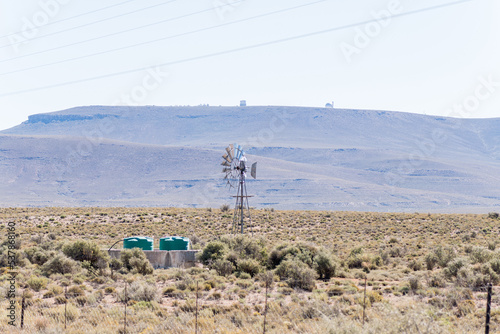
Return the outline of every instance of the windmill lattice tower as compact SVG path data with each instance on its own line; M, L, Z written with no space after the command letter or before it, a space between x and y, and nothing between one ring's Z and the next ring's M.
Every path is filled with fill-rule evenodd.
M232 225L232 234L240 227L240 231L243 235L244 231L245 219L249 220L247 224L251 229L251 218L248 198L254 196L249 196L247 193L245 178L246 180L246 173L248 170L247 161L245 154L240 145L234 145L230 144L226 149L227 153L222 156L224 160L223 160L222 164L224 167L222 172L225 173L225 179L230 188L238 188L235 196L236 200ZM251 175L255 180L256 176L256 168L257 164L256 162L251 165Z

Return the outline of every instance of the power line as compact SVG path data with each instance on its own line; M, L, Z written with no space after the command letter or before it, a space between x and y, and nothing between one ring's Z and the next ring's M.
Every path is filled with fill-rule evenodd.
M213 26L182 33L161 38L149 41L139 43L109 50L99 52L82 56L75 57L54 62L34 66L27 68L20 69L7 72L0 73L0 76L11 74L44 67L63 63L76 60L104 54L117 51L153 43L160 41L196 33L239 23L277 14L296 9L324 2L329 0L319 0L317 1L300 5L258 15L251 17L238 20Z
M66 18L57 21L49 22L48 23L43 25L44 27L73 19L79 17L91 14L100 11L104 10L131 2L136 1L138 0L126 0L128 1L123 1L123 2L112 5L98 9L83 13L79 14ZM2 36L0 36L0 38L5 38L14 35L23 33L23 31L17 31L19 32L9 34Z
M265 42L237 48L203 55L174 61L157 64L154 66L167 66L203 59L258 48L271 45L328 33L378 21L377 19L373 19L364 21L313 32L289 37L272 41ZM151 66L111 73L102 75L50 85L0 94L0 97L4 97L53 88L85 82L133 73L147 70L151 68ZM473 1L474 0L462 0L434 6L398 14L391 15L391 18L398 18L437 9L448 7Z
M144 28L159 24L176 20L192 16L213 10L213 8L203 10L199 11L159 21L141 26L109 34L100 36L93 38L81 41L60 46L27 54L18 56L8 59L0 60L0 64L1 63L40 54L47 52L56 50L72 46L77 45L112 36ZM221 7L226 6L234 5L234 3L230 3L221 6ZM326 0L322 0L317 2L328 1ZM137 44L141 45L142 43ZM245 1L241 0L239 1Z
M132 14L142 11L161 6L174 2L179 1L177 0L171 0L166 2L139 9L132 11L120 14L110 17L103 19L97 20L92 22L77 26L58 31L54 32L44 35L31 38L30 39L30 40L34 40L62 33L76 29L84 27L98 23L121 17ZM0 47L0 49L13 46L22 43L24 43L24 41L21 41L6 45Z

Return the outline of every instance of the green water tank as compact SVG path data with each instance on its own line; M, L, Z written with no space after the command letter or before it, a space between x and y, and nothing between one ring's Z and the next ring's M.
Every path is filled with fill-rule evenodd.
M126 249L139 248L143 250L153 250L153 238L149 237L139 237L138 236L134 237L124 238L123 243L123 248Z
M168 236L160 238L159 245L159 249L162 250L168 250L166 251L175 250L189 250L189 246L190 242L189 238L183 237L171 236Z

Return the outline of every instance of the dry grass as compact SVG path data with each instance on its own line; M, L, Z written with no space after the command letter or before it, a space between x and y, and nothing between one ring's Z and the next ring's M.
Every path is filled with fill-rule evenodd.
M421 214L252 210L254 238L265 238L268 253L282 243L306 242L324 248L340 262L333 279L315 282L315 287L311 292L290 288L286 282L275 282L269 293L268 331L272 333L285 332L308 333L401 333L471 333L484 331L485 293L479 284L471 280L485 271L484 264L499 258L498 236L500 231L500 220L493 215L467 215ZM92 332L115 333L123 323L123 290L125 282L146 287L154 285L158 293L147 298L129 301L128 318L131 333L151 333L162 332L183 333L194 329L194 301L198 281L200 305L199 325L202 332L261 333L264 309L264 288L257 276L218 276L215 271L204 268L156 270L153 274L144 276L125 272L111 274L109 270L91 273L84 269L72 274L53 274L41 280L40 265L21 259L17 280L20 290L29 289L32 296L26 320L33 333L61 327L61 308L56 299L62 297L60 287L65 286L80 296L68 299L72 306L68 333ZM0 209L0 228L6 236L7 222L15 222L21 251L50 244L57 250L64 242L84 239L93 241L105 249L124 237L136 235L154 236L156 248L160 237L167 235L187 236L196 241L193 247L202 249L206 243L229 233L233 214L219 209L138 208L52 208L32 209ZM453 265L435 262L429 271L430 257L440 246L453 250L452 260L463 258L468 261L468 267L455 275L450 274ZM5 267L0 277L1 293L0 330L6 329L5 292L7 276ZM500 329L500 299L494 294L493 302L492 333ZM361 322L364 277L367 277L367 323L364 327Z

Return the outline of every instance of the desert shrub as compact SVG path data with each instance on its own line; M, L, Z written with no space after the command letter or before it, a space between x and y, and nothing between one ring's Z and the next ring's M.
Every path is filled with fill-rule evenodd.
M378 267L382 266L385 262L382 256L378 255L376 256L374 256L371 260L371 262L374 267Z
M446 293L445 298L445 306L448 308L457 307L459 303L464 301L473 299L473 293L471 289L467 288L452 288Z
M207 244L204 248L199 258L201 262L207 265L212 263L220 259L223 259L224 256L227 251L225 244L219 241L212 241Z
M79 240L72 243L67 244L63 246L62 250L65 255L77 261L82 262L88 262L92 268L97 269L104 269L108 267L109 258L107 254L100 249L98 245L89 241Z
M120 259L112 258L109 264L109 267L113 270L118 270L122 268L123 266L123 264Z
M28 279L27 283L30 288L35 291L39 291L43 289L47 286L48 280L49 279L42 277L32 276Z
M468 264L468 262L466 258L458 258L454 260L449 262L448 262L446 267L443 272L444 272L445 276L449 279L453 277L457 277L458 273L460 269Z
M75 303L80 306L86 306L84 305L88 303L88 300L86 296L79 296L75 298Z
M64 296L56 296L54 300L55 304L65 304L67 301L66 297Z
M414 271L420 271L422 268L422 263L417 260L412 260L408 265L409 268Z
M476 288L481 288L491 281L492 277L487 274L489 274L488 269L490 268L486 268L485 272L482 272L480 267L476 269L469 265L459 268L456 281L456 285L461 287ZM493 275L497 278L496 274Z
M81 284L85 281L84 278L80 277L74 277L73 279L73 283L77 284ZM96 280L94 279L91 281L96 282Z
M265 264L267 260L268 256L267 252L266 243L264 239L260 238L255 238L243 235L236 235L238 236L226 237L221 238L221 242L228 246L229 252L239 258L248 259L254 259L260 263ZM235 262L232 263L236 264Z
M216 291L217 292L214 292L210 295L208 297L209 300L220 300L222 298L222 294L221 293Z
M41 268L44 275L49 276L53 274L71 274L77 271L79 267L77 263L73 260L67 257L63 253L58 253L52 258L47 261Z
M499 217L499 213L495 212L492 212L488 213L488 218L494 219L498 219Z
M12 262L12 258L9 259L9 256L14 256L13 261L16 265L23 266L24 258L24 252L21 251L16 249L12 250L12 249L9 250L7 246L3 246L1 247L0 248L0 267L8 267L11 262ZM17 238L16 240L17 242L21 239ZM10 255L9 253L10 250Z
M29 261L33 264L42 265L50 258L51 254L48 252L40 248L40 247L35 246L25 249L24 252Z
M63 289L63 288L58 285L49 285L48 288L48 290L54 293L54 295L58 295L62 294L64 290Z
M221 276L228 276L232 274L235 269L235 266L230 261L222 259L218 259L212 264L212 268L216 270L217 274Z
M338 267L338 263L330 256L324 252L320 252L315 256L314 261L314 267L320 279L329 279L335 275Z
M42 298L47 299L45 298L50 298L55 297L54 292L50 291L48 291L44 293Z
M272 287L275 278L274 277L274 273L271 271L267 271L260 273L257 277L258 280L264 284L264 286L271 287Z
M373 262L373 258L368 254L365 254L362 248L358 246L358 248L353 249L350 253L346 261L347 266L350 268L362 268L367 270L371 269L376 268L376 266Z
M85 294L84 290L79 286L71 286L67 291L67 293L66 293L69 298L73 298L79 296L84 296Z
M420 287L421 289L421 286L419 278L416 276L410 276L408 280L410 289L414 294Z
M366 296L370 303L371 304L377 303L378 302L382 302L383 298L381 294L376 291L367 291Z
M230 205L226 204L222 204L224 205L221 205L220 209L222 212L226 212L229 211L230 207Z
M12 239L5 238L3 242L0 243L0 246L8 248L8 246L10 250L20 250L21 248L21 238L19 238L19 234L16 234L16 239L15 237L14 242L11 241Z
M148 282L134 281L127 290L128 299L138 301L146 301L148 302L157 300L158 296L156 285L152 283Z
M438 264L439 260L437 256L433 251L425 256L425 262L427 270L433 270L436 264Z
M116 292L116 289L113 287L109 286L105 288L104 291L105 294L111 294Z
M249 274L252 277L259 273L261 271L261 267L258 261L254 259L242 259L244 260L239 260L238 263L237 267L239 271Z
M138 273L143 275L152 274L154 270L149 261L146 257L143 250L138 248L131 249L126 249L121 252L121 262L123 263L123 267L129 271L133 273Z
M184 293L176 288L175 286L169 286L165 288L164 287L163 294L167 297L178 298L182 298L184 295Z
M338 286L330 286L326 291L327 295L330 297L336 296L340 296L344 294L344 290L342 287Z
M471 263L484 263L490 260L492 256L492 252L484 247L480 247L476 246L477 247L473 247L469 255L470 259L471 259Z
M293 244L285 243L278 246L272 250L269 256L269 264L271 268L276 268L280 263L286 259L291 259L295 258L312 268L314 264L314 257L318 254L318 250L316 246L300 242L299 243Z
M493 269L490 263L485 263L483 264L482 264L479 270L480 270L479 273L483 276L480 278L476 278L475 287L479 287L484 286L489 283L494 284L492 285L497 285L500 281L498 273Z
M246 280L251 278L252 276L249 274L245 272L240 272L238 276L241 280L242 279Z
M465 316L474 312L476 308L474 301L470 299L469 299L462 301L457 304L457 312L459 317Z
M441 268L445 268L448 264L451 261L456 258L456 254L455 250L451 247L444 247L440 246L435 249L434 250L433 252L437 259L437 263Z
M316 272L310 268L302 262L297 259L286 259L280 263L280 264L276 269L276 273L280 278L281 280L285 280L291 288L300 288L311 292L315 285Z
M500 275L500 258L496 257L498 258L494 258L488 262L493 271L498 274Z
M446 286L446 283L445 278L440 272L429 277L427 283L429 287L431 287L442 288Z
M406 252L406 251L404 248L400 247L392 247L388 250L390 257L394 258L403 257Z

